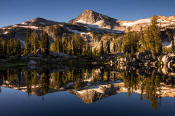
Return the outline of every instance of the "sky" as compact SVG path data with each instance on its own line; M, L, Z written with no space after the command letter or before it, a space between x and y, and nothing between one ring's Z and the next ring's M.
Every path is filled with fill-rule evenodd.
M170 16L175 15L175 0L0 0L0 27L7 26L20 23L34 18L39 17L43 18L60 22L67 22L72 19L80 15L82 11L86 9L90 9L103 14L110 16L110 17L122 20L134 20L142 18L146 18L150 17L154 15L159 15Z

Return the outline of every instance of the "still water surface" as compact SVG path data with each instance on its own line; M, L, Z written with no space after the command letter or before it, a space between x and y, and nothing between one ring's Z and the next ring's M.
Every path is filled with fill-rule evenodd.
M41 71L33 70L11 69L6 70L0 70L0 82L1 86L0 99L0 108L1 116L68 116L72 115L81 116L92 116L99 115L104 116L108 115L131 116L135 115L144 116L173 116L175 113L175 95L174 78L154 72L149 75L140 74L135 71L107 71L104 69L78 69L62 71L62 72L56 70L50 71L46 69Z

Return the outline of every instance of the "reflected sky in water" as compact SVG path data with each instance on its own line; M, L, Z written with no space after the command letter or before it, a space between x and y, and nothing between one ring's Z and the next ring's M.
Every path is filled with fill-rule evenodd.
M127 115L158 116L172 116L175 112L175 103L174 92L175 88L173 87L174 83L173 77L168 77L164 75L156 73L149 75L142 75L135 72L127 72L107 71L104 69L80 69L68 71L60 72L40 71L31 71L11 69L12 70L6 70L0 71L1 75L0 110L2 116L37 116L41 115L45 116L58 115L66 116L75 115L83 115L87 116L92 115L102 115L100 116L112 115L129 116Z

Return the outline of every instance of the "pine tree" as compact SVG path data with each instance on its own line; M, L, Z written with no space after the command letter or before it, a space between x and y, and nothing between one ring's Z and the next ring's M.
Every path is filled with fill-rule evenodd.
M31 53L31 42L30 37L31 31L32 30L28 29L26 31L26 39L25 37L26 41L26 46L24 52L25 55L27 55Z
M67 45L67 53L71 55L72 53L71 54L72 49L71 40L69 38Z
M107 54L108 54L112 53L110 51L110 41L108 39L107 44Z
M34 30L31 34L30 38L29 36L31 43L31 50L34 55L36 55L38 47L38 35Z
M40 38L41 38L39 43L40 45L41 53L47 55L49 54L49 39L48 35L44 32L43 32Z
M152 44L152 48L151 49L153 50L150 50L154 53L157 52L155 53L161 52L162 49L161 40L160 30L158 26L157 27L158 21L157 23L157 18L155 15L152 19L152 22L150 28L150 35L151 43L149 44Z
M61 48L62 50L61 46L62 48L61 44L62 42L60 38L58 37L56 40L56 45L55 43L56 47L56 52L60 53L61 52L62 52Z
M86 44L86 49L85 47L84 54L85 56L89 56L89 44Z
M77 35L79 34L75 34L72 36L73 42L73 51L74 55L81 55L82 51L82 47L83 43L81 38L79 38L81 37Z
M116 49L117 47L115 41L113 44L113 50L114 54L115 54L117 50Z
M138 39L137 32L135 32L127 31L129 32L124 35L122 41L123 39L122 46L122 51L127 54L132 55L134 55L138 50L138 43L139 45Z
M104 52L103 41L101 41L100 52L100 56L104 56Z
M90 59L94 58L93 57L93 51L91 46L90 48Z
M142 46L138 48L139 50L144 51L146 48L146 46L144 38L144 32L142 26L139 34L140 40L140 44L142 44L138 46Z
M174 44L175 34L174 35L172 38L172 52L175 53L175 48Z
M0 50L1 54L0 56L3 57L7 57L7 40L5 39L0 39L0 48L1 52Z
M20 40L17 40L17 56L20 57L22 53L21 43Z

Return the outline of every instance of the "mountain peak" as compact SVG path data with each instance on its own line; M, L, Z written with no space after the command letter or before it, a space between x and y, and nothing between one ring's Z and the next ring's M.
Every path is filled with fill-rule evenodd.
M49 25L53 25L59 23L54 21L53 21L42 18L38 17L37 17L33 19L25 22L21 24L30 25L46 25L44 26Z
M35 22L46 21L46 19L38 17L35 18L30 21Z
M92 10L88 9L85 10L81 13L84 14L95 13L100 14Z
M72 23L74 23L79 22L77 23L91 24L96 22L100 20L103 20L104 15L103 17L103 15L92 10L86 9L88 10L85 10L80 14L81 15L76 18L70 21Z
M88 10L84 10L78 17L74 19L69 21L70 23L75 24L79 23L80 24L84 24L88 25L92 27L92 26L96 28L100 28L98 27L103 28L111 29L114 27L112 26L118 25L117 19L112 18L108 16L102 14L94 11L92 10L86 9Z

